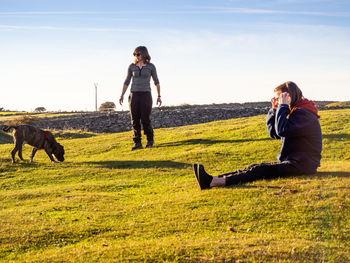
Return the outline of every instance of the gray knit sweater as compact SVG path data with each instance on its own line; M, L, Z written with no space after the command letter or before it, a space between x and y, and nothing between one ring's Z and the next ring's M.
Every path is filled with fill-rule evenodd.
M155 66L151 63L148 63L140 69L140 68L133 63L128 67L128 71L126 79L124 83L127 87L130 83L132 77L131 91L130 89L131 92L146 91L151 92L150 81L151 75L152 77L155 85L159 84L159 82Z

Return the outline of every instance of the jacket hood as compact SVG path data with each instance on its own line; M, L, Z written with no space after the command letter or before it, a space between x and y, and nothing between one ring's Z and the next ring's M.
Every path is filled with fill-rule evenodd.
M290 115L296 110L302 108L310 111L318 117L316 118L320 118L320 116L318 114L318 110L314 102L310 100L303 98L298 104L294 106L289 115Z

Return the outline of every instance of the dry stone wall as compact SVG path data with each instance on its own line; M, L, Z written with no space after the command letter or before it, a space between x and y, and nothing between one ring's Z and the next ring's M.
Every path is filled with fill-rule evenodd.
M270 102L259 102L255 103L238 103L222 104L200 105L188 105L173 107L167 107L153 108L152 115L152 124L154 128L161 128L181 126L235 118L254 116L267 113L271 104ZM84 112L47 118L42 118L37 122L34 125L43 129L54 130L80 130L99 133L106 132L116 132L127 131L131 129L130 118L129 111L118 111L109 113L95 112ZM324 109L324 106L330 102L317 102L318 109Z
M227 105L225 106L221 105L221 107L217 106L201 106L195 107L191 106L175 107L169 107L153 108L151 119L153 128L160 128L182 126L194 124L203 123L219 120L224 120L234 118L253 116L266 113L270 106L251 107L247 107L235 105L235 107ZM119 112L104 113L96 112L84 113L80 113L72 115L47 118L42 118L41 121L35 123L35 125L43 129L60 130L80 130L92 132L114 132L127 131L131 129L130 118L129 111L117 111Z

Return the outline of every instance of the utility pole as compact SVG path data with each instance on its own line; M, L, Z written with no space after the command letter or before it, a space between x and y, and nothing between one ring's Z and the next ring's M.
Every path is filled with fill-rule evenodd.
M97 113L97 91L98 83L94 83L95 89L95 110Z

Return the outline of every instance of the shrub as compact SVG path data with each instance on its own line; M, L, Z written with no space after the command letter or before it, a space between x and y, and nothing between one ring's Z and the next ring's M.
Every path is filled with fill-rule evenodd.
M37 107L36 109L35 107L35 112L45 112L46 111L45 107Z
M99 108L99 111L109 111L107 112L115 111L116 107L116 106L114 102L107 102L109 101L102 103Z

